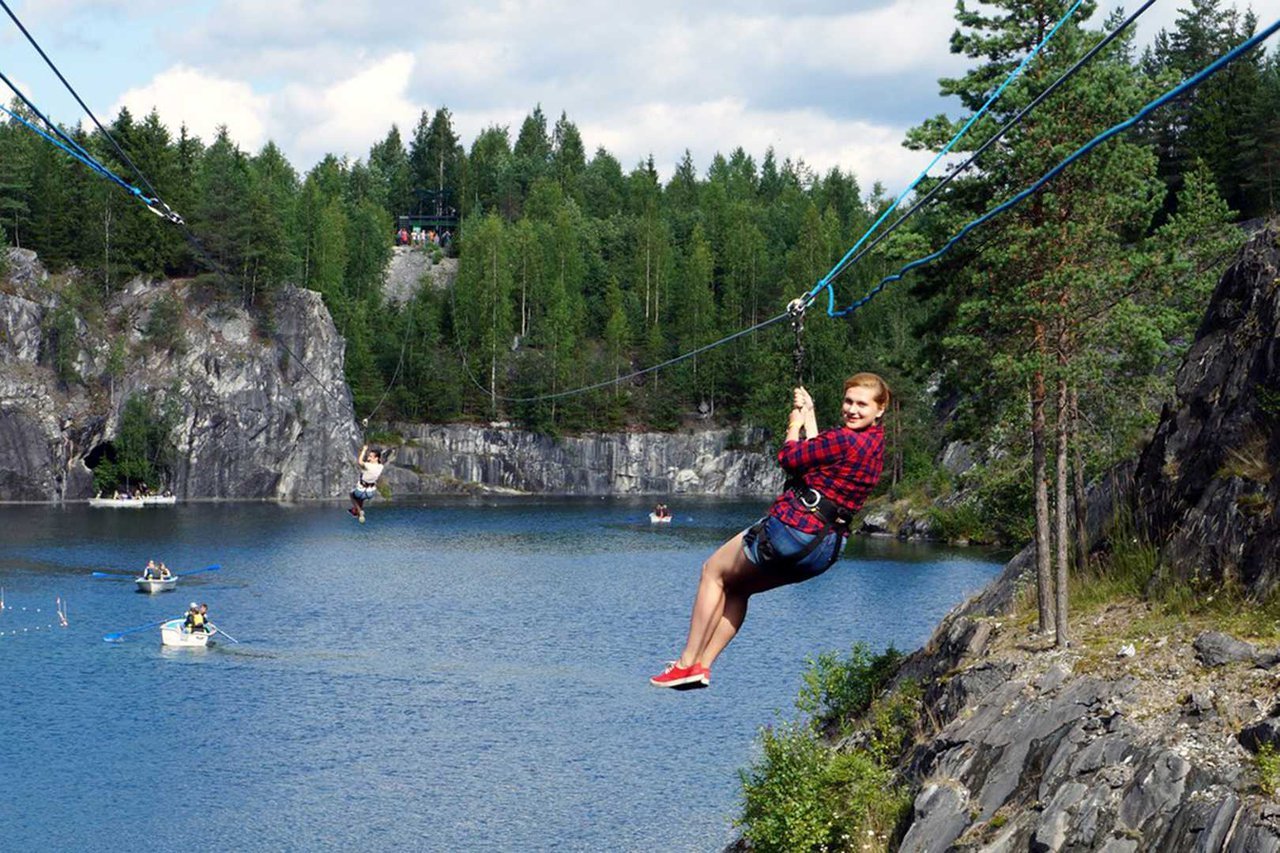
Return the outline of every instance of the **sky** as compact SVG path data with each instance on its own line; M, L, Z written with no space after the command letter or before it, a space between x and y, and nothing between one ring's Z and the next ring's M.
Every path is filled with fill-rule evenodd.
M328 152L360 159L396 123L407 143L421 112L447 107L465 147L487 126L507 126L513 141L523 120L537 104L553 123L563 112L579 127L589 155L602 145L628 169L651 155L665 178L688 148L700 173L715 155L741 146L758 160L771 145L779 158L800 159L819 172L835 166L854 173L865 190L878 180L894 193L909 184L933 156L902 147L906 129L939 112L959 113L956 102L939 96L937 78L963 74L969 61L948 52L955 8L953 0L711 0L626 3L597 0L474 0L467 2L374 3L367 0L4 0L101 121L107 122L125 105L139 118L155 107L173 132L183 123L207 141L219 124L246 150L255 152L270 138L303 173ZM48 116L67 124L82 120L83 112L7 16L0 15L0 67ZM1140 20L1139 44L1172 23L1189 0L1161 0ZM1240 9L1250 4L1264 26L1280 16L1280 0L1239 0ZM1103 4L1093 23L1113 7Z

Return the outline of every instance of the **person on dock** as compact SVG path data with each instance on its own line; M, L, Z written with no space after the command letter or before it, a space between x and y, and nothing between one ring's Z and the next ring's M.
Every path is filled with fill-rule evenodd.
M688 689L710 686L710 666L742 627L751 595L821 575L838 559L848 534L850 522L878 481L883 467L884 433L881 421L892 394L884 380L874 373L859 373L845 380L841 426L818 433L812 396L803 388L795 388L785 441L777 458L789 477L784 491L774 502L766 516L722 545L703 565L685 646L677 659L649 680L654 686Z
M377 481L383 472L382 453L376 449L370 450L366 444L361 449L356 461L360 470L359 481L350 494L352 505L347 512L356 517L360 523L365 523L364 502L377 494Z

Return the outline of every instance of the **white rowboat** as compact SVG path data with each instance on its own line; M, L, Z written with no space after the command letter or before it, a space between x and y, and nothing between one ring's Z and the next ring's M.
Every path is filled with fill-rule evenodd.
M651 512L649 515L650 524L671 524L673 516L659 516L656 514Z
M172 495L158 495L154 496L144 496L141 500L145 506L172 505L176 505L176 496Z
M167 578L147 578L141 577L134 579L140 592L155 593L167 591L171 591L175 589L178 577L174 575Z
M205 647L217 629L212 627L206 632L201 631L189 632L184 627L185 617L166 621L161 627L162 645L173 647Z
M133 508L141 508L145 505L142 499L132 498L90 498L88 502L91 507Z

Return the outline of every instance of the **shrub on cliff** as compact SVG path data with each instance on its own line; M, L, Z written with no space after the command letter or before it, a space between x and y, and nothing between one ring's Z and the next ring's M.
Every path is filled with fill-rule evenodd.
M889 847L912 802L909 788L895 781L894 763L915 737L919 716L920 695L917 686L909 684L887 694L882 692L903 658L892 648L877 656L864 644L856 644L846 659L829 652L811 660L796 706L808 719L761 730L761 757L742 776L744 809L738 822L752 850L768 851L881 849ZM846 748L833 748L825 734L855 731Z

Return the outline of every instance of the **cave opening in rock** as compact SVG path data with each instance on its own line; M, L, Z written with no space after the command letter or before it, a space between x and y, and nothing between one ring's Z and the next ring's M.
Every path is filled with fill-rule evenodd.
M91 470L95 469L104 459L109 462L114 462L116 459L116 449L113 443L108 441L96 445L84 458L85 465Z

